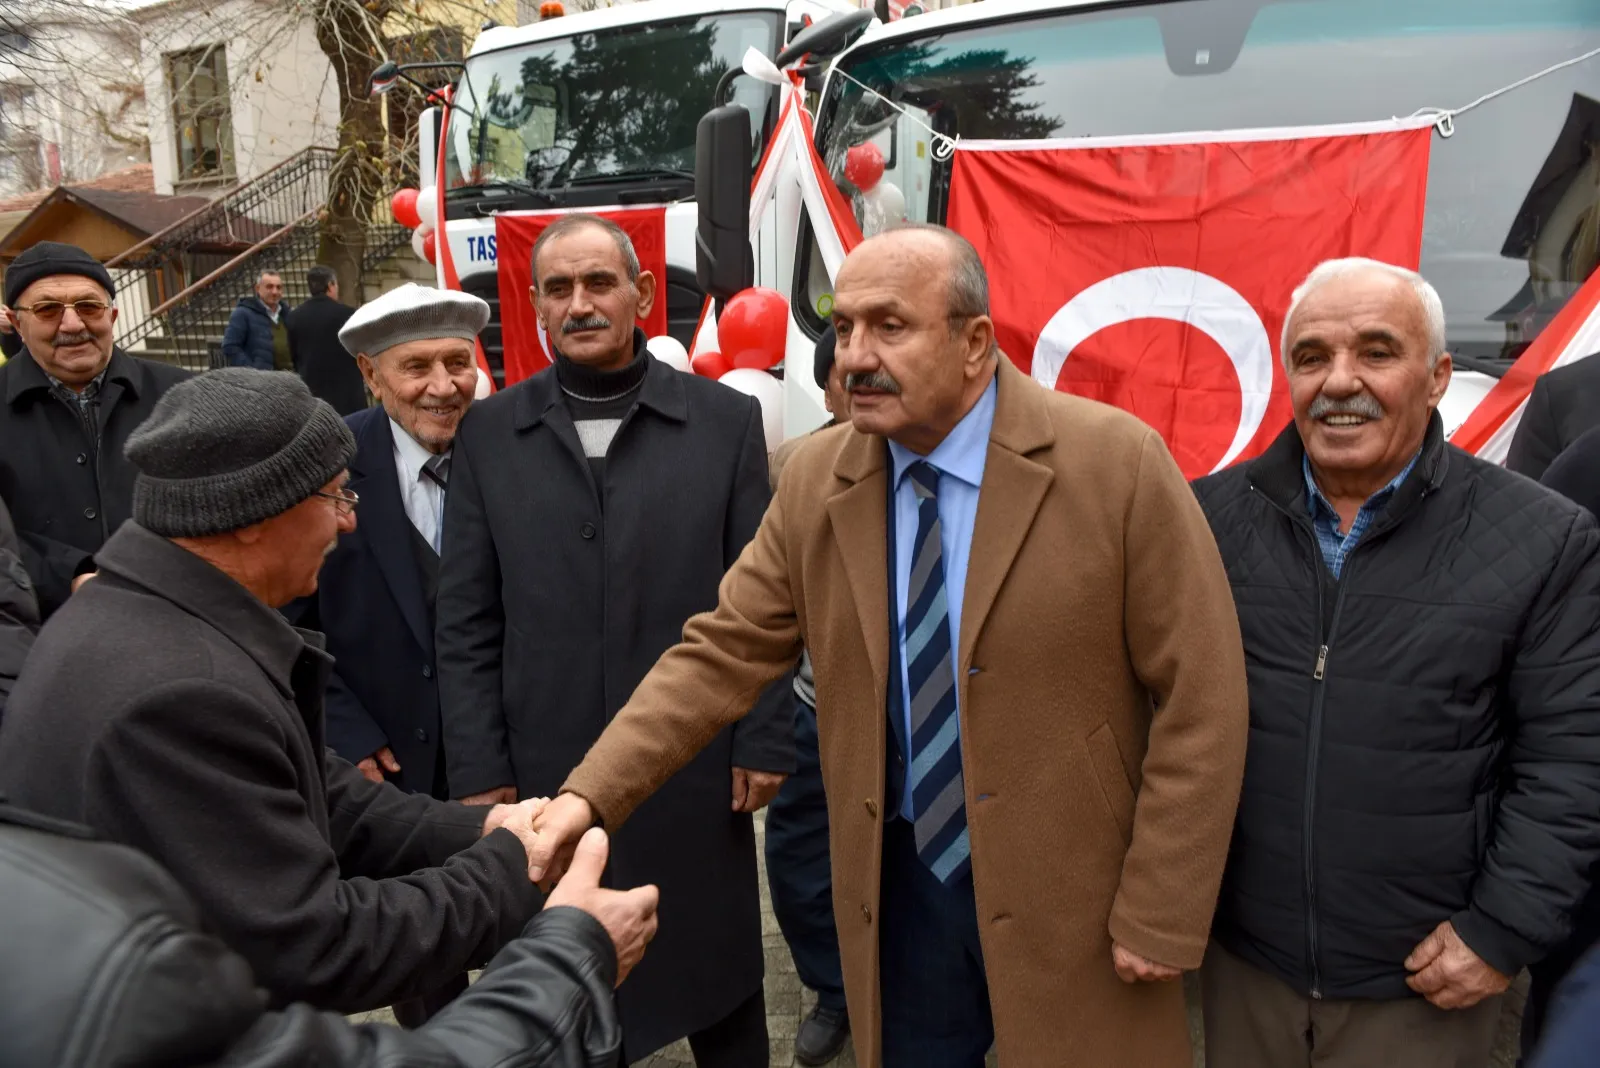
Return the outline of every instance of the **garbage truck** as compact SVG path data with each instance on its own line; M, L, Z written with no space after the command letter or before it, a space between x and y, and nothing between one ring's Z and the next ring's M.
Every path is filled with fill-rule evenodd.
M1312 139L1326 133L1423 129L1413 205L1366 224L1380 244L1387 228L1416 227L1415 262L1442 295L1455 374L1441 410L1448 430L1461 424L1510 367L1594 275L1600 249L1600 6L1588 0L1223 0L985 0L870 26L832 59L809 129L813 138L796 165L812 160L826 195L774 197L778 237L744 277L729 261L702 263L702 276L721 299L750 283L783 293L790 315L783 373L785 436L804 433L826 418L810 369L811 349L827 322L842 232L865 236L905 221L951 223L954 208L973 218L971 194L960 189L960 168L983 153L1095 147L1108 174L1142 166L1118 146L1220 144L1227 155L1254 141ZM1034 199L1008 207L1016 230L1047 224L1069 198L1056 192L1061 170L1036 165ZM1020 265L1028 277L992 277L995 288L1047 285L1081 267L1073 238L1058 242L1051 260ZM1233 238L1234 260L1265 260L1299 243L1267 228ZM1036 352L1006 352L1047 385L1070 389L1078 355L1041 364ZM1119 381L1097 394L1115 400L1156 370L1149 359L1097 370ZM1225 364L1210 379L1218 391L1240 390L1228 419L1250 403L1248 383L1231 381ZM727 148L707 159L704 189L738 170ZM1132 218L1117 232L1132 256L1145 230ZM1287 420L1287 401L1269 412L1258 447ZM1283 185L1278 205L1261 213L1290 212L1298 187ZM1273 380L1282 394L1276 337L1266 330ZM1183 339L1189 325L1164 335L1198 353L1205 340ZM1274 283L1283 296L1301 279L1285 271ZM1193 383L1167 382L1173 405ZM1168 181L1202 182L1202 174L1173 172ZM1072 188L1092 191L1105 174Z
M665 206L666 276L662 281L669 332L687 344L702 310L703 296L695 281L694 207L695 125L717 95L749 111L751 135L744 151L757 158L777 117L777 90L740 73L740 59L750 47L773 55L810 23L857 7L845 0L650 0L552 17L524 26L488 28L478 36L448 92L449 103L424 110L419 125L421 187L430 227L427 250L437 265L439 285L477 294L495 311L481 341L489 372L504 385L496 219L508 213L585 211L648 203Z

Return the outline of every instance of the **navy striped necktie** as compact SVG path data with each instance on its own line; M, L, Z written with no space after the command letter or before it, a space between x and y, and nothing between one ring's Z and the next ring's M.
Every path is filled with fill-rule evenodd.
M970 870L970 845L965 810L952 639L947 600L937 496L940 471L921 460L907 469L917 497L918 518L907 597L905 652L911 707L911 765L910 780L915 841L919 858L946 886L955 883Z

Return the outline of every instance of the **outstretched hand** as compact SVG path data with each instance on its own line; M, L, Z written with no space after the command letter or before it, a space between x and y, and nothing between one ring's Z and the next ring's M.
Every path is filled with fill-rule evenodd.
M584 833L574 849L570 866L547 900L545 908L566 906L578 908L594 917L607 930L617 954L618 962L616 985L620 984L642 957L658 928L657 911L659 892L656 886L649 885L626 891L603 889L599 884L609 856L609 842L604 830L593 828Z
M550 802L533 822L533 828L537 833L537 839L529 854L529 877L547 891L551 882L561 878L572 858L578 842L596 822L594 811L587 801L574 793L560 795Z

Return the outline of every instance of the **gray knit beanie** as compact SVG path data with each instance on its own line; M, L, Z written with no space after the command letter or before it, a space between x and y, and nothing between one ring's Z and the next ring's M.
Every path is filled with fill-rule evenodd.
M313 495L345 469L356 452L353 434L331 406L313 396L300 378L292 373L227 367L177 383L160 398L150 416L131 434L124 451L139 470L134 487L133 520L155 533L170 537L198 537L233 531L281 514Z

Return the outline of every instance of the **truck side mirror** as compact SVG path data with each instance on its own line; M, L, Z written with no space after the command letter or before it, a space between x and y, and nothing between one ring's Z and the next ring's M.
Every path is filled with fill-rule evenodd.
M700 290L721 302L754 284L754 265L749 233L749 215L752 174L750 114L742 105L727 105L711 110L698 122L696 144L695 192L698 214L696 241L696 279Z

